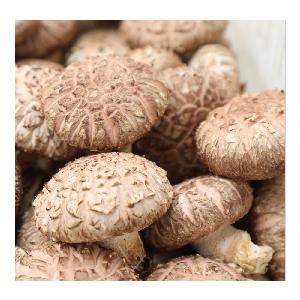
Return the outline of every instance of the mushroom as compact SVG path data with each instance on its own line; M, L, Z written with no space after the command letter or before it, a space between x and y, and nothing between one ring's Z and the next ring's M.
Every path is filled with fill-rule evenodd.
M15 280L47 280L64 281L75 280L79 281L106 280L114 281L119 280L138 280L138 276L135 274L134 270L129 267L122 258L112 251L104 249L96 245L79 245L55 244L51 246L42 246L30 251L17 247L16 246Z
M120 149L134 142L147 133L163 114L168 104L168 91L162 83L154 79L154 75L149 66L137 62L130 58L112 55L89 58L83 61L71 64L45 90L43 99L45 116L51 129L63 140L73 146L85 149L108 151Z
M21 204L21 198L23 189L22 182L22 177L21 168L20 164L16 161L15 162L15 212L16 216L18 216Z
M160 250L170 250L175 249L187 244L191 244L201 255L220 258L229 263L234 263L242 267L245 273L265 273L268 262L272 259L273 249L267 246L258 246L252 243L249 233L236 229L230 225L245 215L251 207L253 199L252 190L246 182L211 176L201 176L181 183L173 187L174 194L172 204L166 214L144 231L144 239L153 247Z
M191 53L201 45L214 42L221 36L226 27L227 23L226 21L184 20L138 20L132 21L126 20L121 22L120 30L132 48L142 47L149 45L155 47L169 49L180 55L186 55Z
M150 225L167 211L171 203L172 195L172 188L166 176L166 172L158 167L152 162L131 153L115 152L94 155L83 157L69 163L56 174L45 186L33 202L36 225L40 231L54 241L58 241L70 243L93 242L101 241L100 244L106 247L111 248L126 258L129 263L138 268L139 264L145 255L144 247L139 235L138 231Z
M275 251L271 262L270 263L269 269L272 276L275 280L285 280L285 176L283 175L267 181L261 182L259 187L255 191L256 194L250 218L251 230L258 244L271 246Z
M173 259L169 262L158 266L147 279L149 281L193 281L207 281L211 280L218 281L230 281L228 280L237 281L241 281L248 280L235 270L226 264L213 259L205 258L199 255L190 256L186 256Z
M89 57L92 57L110 54L114 54L122 56L126 54L130 50L124 38L117 30L109 29L94 29L81 34L72 46L68 52L66 56L66 66L72 63L81 61Z
M247 180L259 180L268 179L279 175L284 172L285 160L285 120L284 95L283 91L276 89L274 90L251 94L243 94L232 99L229 103L224 106L211 111L206 120L199 125L195 137L200 159L209 169L213 173L222 176Z
M194 137L198 124L205 120L209 111L228 102L225 97L226 93L226 88L219 75L198 72L186 66L168 69L160 73L157 77L168 89L170 102L160 122L147 134L133 145L133 152L142 155L155 162L161 167L167 171L172 184L178 183L185 179L207 173L207 168L199 161Z
M16 94L15 113L15 138L16 146L26 152L34 152L52 159L59 159L68 158L75 154L75 150L59 139L49 128L42 111L41 94L43 88L47 85L48 81L58 76L63 71L63 66L55 63L44 60L25 60L18 63L16 67L16 83L15 90Z
M15 44L18 45L24 42L34 34L37 29L39 23L35 20L16 20L15 23Z

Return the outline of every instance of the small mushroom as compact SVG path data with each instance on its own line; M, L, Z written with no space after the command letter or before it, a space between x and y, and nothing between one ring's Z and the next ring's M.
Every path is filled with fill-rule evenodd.
M22 183L22 178L21 167L20 165L16 160L15 165L15 212L16 216L18 216L21 204L21 200L23 188Z
M79 245L55 244L51 246L42 246L30 251L17 247L16 250L15 275L16 280L29 280L33 281L38 280L67 281L71 280L82 281L92 281L96 280L100 281L107 280L113 281L128 280L138 280L138 276L135 274L134 270L129 267L122 258L112 251L104 249L96 245Z
M272 276L275 280L285 280L285 176L283 175L261 183L259 187L255 191L256 195L255 197L250 219L251 225L251 230L255 239L259 245L267 245L272 247L275 251L271 262L270 263L269 269Z
M103 245L114 250L125 257L128 262L137 268L145 253L138 231L148 226L164 214L170 206L172 197L172 188L166 176L166 172L144 158L130 153L114 153L106 153L83 157L69 163L56 174L45 186L34 201L36 226L44 234L54 241L58 241L70 243L93 242L99 242Z
M279 175L284 172L285 160L285 119L284 92L276 89L274 90L251 94L245 94L234 98L224 106L211 111L206 120L199 125L195 137L200 159L209 169L214 174L231 178L238 178L246 180L259 180L268 179Z
M223 259L229 263L234 263L242 267L246 273L265 273L267 265L272 258L273 250L267 246L257 246L252 243L249 234L241 230L236 229L230 225L245 215L251 207L253 199L252 191L248 184L245 182L210 176L201 176L181 183L173 187L174 192L172 204L166 214L144 231L144 238L152 247L162 250L168 250L175 249L187 244L191 244L201 255Z
M199 255L192 256L188 256L176 258L165 264L158 266L147 279L149 281L211 281L241 281L248 280L235 270L226 264L220 262L215 260L203 257Z
M15 44L18 45L24 42L34 34L38 27L39 22L35 20L16 20L15 23Z

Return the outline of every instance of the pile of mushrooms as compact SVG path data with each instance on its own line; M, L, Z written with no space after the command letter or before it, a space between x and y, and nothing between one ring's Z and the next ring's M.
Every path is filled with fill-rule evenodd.
M284 197L285 141L285 107L284 92L277 89L252 93L242 93L238 72L238 61L223 36L228 21L126 21L116 22L86 21L31 21L17 20L16 25L16 88L15 131L16 157L15 196L16 218L16 280L285 280Z

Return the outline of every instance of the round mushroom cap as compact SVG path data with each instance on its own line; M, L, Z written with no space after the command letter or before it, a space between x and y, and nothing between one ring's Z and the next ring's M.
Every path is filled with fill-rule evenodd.
M137 48L131 51L129 54L130 57L135 60L145 64L150 65L155 74L157 74L165 69L178 67L183 65L183 64L180 58L172 51L162 48L156 48L149 46L148 46L141 48Z
M231 281L241 281L248 280L235 270L224 263L219 262L215 260L203 257L199 255L189 256L176 258L165 264L159 266L151 273L147 279L149 281Z
M79 37L72 46L67 55L66 65L76 62L81 61L89 57L112 54L120 55L121 56L126 54L130 50L124 38L117 30L107 29L95 29L82 34Z
M23 191L22 178L21 167L20 165L16 160L15 165L15 212L17 216L20 209L22 192Z
M214 42L221 36L226 27L227 23L226 21L184 20L138 20L132 21L127 20L122 21L120 30L124 35L131 47L135 48L138 47L142 47L148 45L155 47L168 49L182 55L193 51L203 44Z
M210 234L222 227L233 223L244 216L248 212L251 207L253 200L252 190L246 182L228 179L212 176L201 176L183 182L173 187L173 198L172 203L167 213L149 227L143 232L145 241L151 246L157 249L170 250L178 248Z
M133 150L136 154L144 155L149 159L155 162L167 171L170 181L174 184L182 181L185 179L201 175L207 172L207 168L199 162L194 136L197 128L200 123L205 120L209 111L228 102L228 100L223 96L227 93L221 80L218 76L213 74L209 75L193 70L186 66L176 68L168 69L160 73L157 78L169 89L169 104L160 122L147 134L135 143Z
M34 58L46 56L53 51L59 48L62 48L66 46L73 40L76 35L78 30L78 26L77 21L71 20L40 20L36 32L29 38L21 44L17 45L16 49L15 49L17 57L34 57Z
M152 162L131 153L121 153L112 152L83 157L69 163L56 174L45 186L33 202L35 209L35 218L37 227L54 241L58 241L74 243L99 241L143 229L151 224L166 212L171 203L172 195L172 187L167 179L166 172L158 167Z
M16 66L16 81L15 90L16 94L15 113L15 138L16 146L26 152L34 152L52 159L61 159L69 157L73 155L75 150L59 139L56 134L49 129L48 125L43 113L42 108L41 96L43 88L48 85L48 81L60 75L64 67L56 63L40 60L27 60L19 62L19 66Z
M162 83L154 79L153 74L149 66L137 62L130 58L113 55L89 58L83 61L71 64L52 83L44 92L44 112L50 128L54 130L60 138L69 144L80 148L111 151L122 148L142 137L162 116L168 104L168 91Z
M55 244L47 247L42 246L36 249L29 251L16 247L15 280L24 280L39 281L43 280L64 281L102 281L139 280L133 269L125 263L126 262L113 251L104 249L96 245L79 245L73 246L65 244Z
M15 44L18 45L24 42L25 41L34 34L39 24L39 22L35 20L16 20L15 23Z
M269 265L269 269L272 276L275 280L285 280L285 176L283 175L261 183L259 187L255 191L256 196L255 197L250 219L252 232L258 244L271 246L275 251L272 260Z
M231 178L238 178L246 180L261 180L274 177L283 173L285 165L285 104L283 91L276 89L274 90L251 94L245 94L234 98L227 104L210 112L206 120L200 124L195 135L199 158L209 169L214 174Z

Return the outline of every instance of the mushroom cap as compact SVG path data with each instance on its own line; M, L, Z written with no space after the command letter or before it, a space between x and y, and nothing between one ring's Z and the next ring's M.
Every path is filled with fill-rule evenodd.
M121 22L121 30L128 42L133 48L149 45L160 48L165 48L173 51L179 54L184 54L193 51L201 45L217 40L226 28L227 23L226 21L184 20L138 20L132 21L126 20Z
M183 64L180 58L172 51L162 48L155 48L151 46L147 46L142 48L137 48L131 51L129 54L130 57L135 60L145 64L150 65L155 74L157 74L165 69L178 67L183 65Z
M34 34L39 24L39 21L33 20L16 20L15 23L15 44L17 45L23 43L27 39Z
M73 39L77 33L78 29L77 21L71 20L40 20L36 32L28 39L21 44L17 45L16 49L15 49L17 57L42 57L47 55L56 49L64 47L68 45Z
M273 179L262 182L259 187L255 190L255 197L250 219L252 232L258 244L271 246L275 251L271 263L270 261L269 269L274 279L279 280L285 280L285 176L283 175Z
M169 262L165 264L159 266L151 273L147 279L149 281L217 281L241 281L248 280L235 270L224 263L219 262L215 260L203 257L199 255L192 255L190 256L180 257L173 259Z
M176 68L168 69L160 73L157 78L169 89L169 104L160 122L147 134L141 139L134 144L133 151L141 155L146 155L147 158L155 162L167 171L171 182L174 184L182 181L187 178L194 177L205 173L208 169L199 161L194 137L198 124L205 120L209 111L219 106L226 104L227 100L224 96L226 91L219 77L213 74L209 75L193 70L186 66Z
M41 99L42 91L48 83L48 81L58 76L63 71L63 66L55 63L44 60L27 60L25 61L20 61L18 66L16 66L16 82L15 89L16 93L15 114L15 140L17 147L26 152L34 152L53 159L61 159L69 157L74 154L75 150L59 139L56 134L49 129L48 125L43 113Z
M173 186L173 198L171 206L165 215L164 215L144 231L144 239L153 247L157 249L170 250L180 247L210 234L222 227L233 223L244 216L248 212L251 207L253 199L252 190L246 182L228 179L212 176L201 176L183 182Z
M274 90L251 94L246 94L233 98L229 103L224 106L211 111L206 120L199 125L195 137L200 159L209 168L212 173L223 176L233 178L238 178L246 180L261 180L274 177L283 173L285 164L285 108L284 93L276 89Z
M22 178L21 167L20 165L16 160L15 165L15 212L17 216L20 208L22 192L23 191Z
M35 218L37 227L54 241L71 242L71 243L101 241L113 237L140 230L148 226L165 213L171 204L172 194L172 187L167 179L166 172L158 167L152 162L131 153L121 153L112 152L83 157L69 163L56 174L45 186L33 202L35 209Z
M164 85L153 78L153 74L149 66L137 62L130 58L112 55L88 58L86 60L69 65L57 79L53 80L51 85L44 92L44 112L50 128L54 130L60 138L71 145L94 150L113 150L122 148L132 143L147 133L163 114L168 104L168 92Z
M47 247L42 246L36 249L29 251L16 247L15 276L16 280L43 280L68 281L72 280L81 281L108 280L112 281L121 280L139 280L133 269L128 266L122 258L112 251L104 249L95 244L87 245L79 245L73 246L65 244L55 244Z
M81 34L72 46L67 55L66 65L76 62L81 61L89 57L112 54L120 55L124 55L130 50L124 38L117 30L107 29L95 29Z

